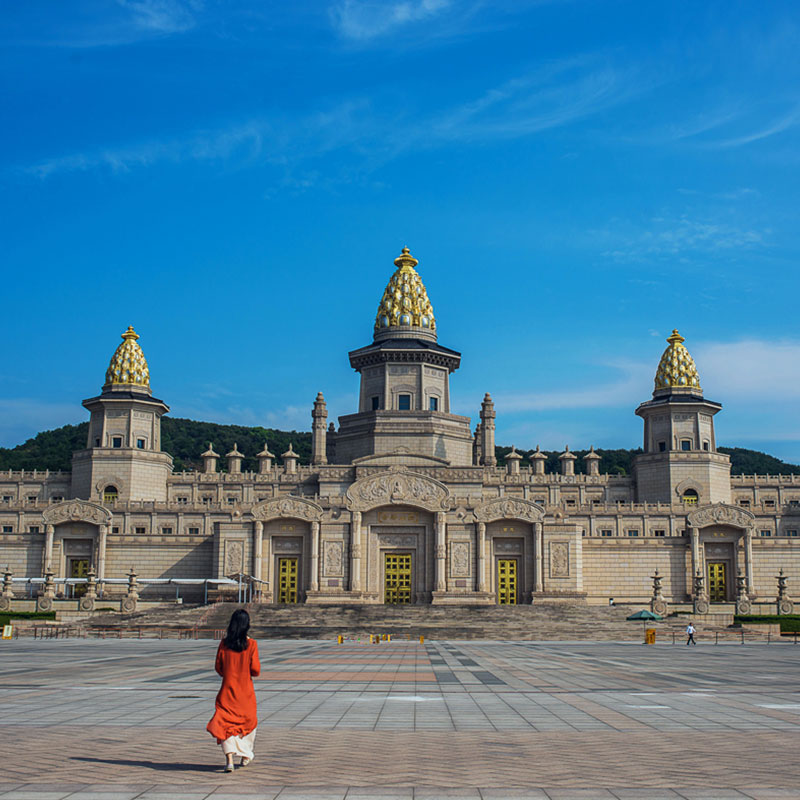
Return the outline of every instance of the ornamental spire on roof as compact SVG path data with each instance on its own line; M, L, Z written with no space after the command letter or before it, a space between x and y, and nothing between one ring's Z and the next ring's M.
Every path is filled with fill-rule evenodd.
M397 269L390 279L385 290L377 311L374 328L376 336L382 333L389 334L397 330L412 331L416 328L424 336L436 338L436 325L432 307L427 295L426 289L415 268L420 262L410 254L409 248L404 247L400 256L393 261Z
M685 340L675 328L672 333L667 339L669 345L664 352L659 363L655 378L654 388L656 392L675 389L694 390L698 395L702 393L697 370L692 357L683 343Z
M118 389L126 387L135 388L148 394L150 393L149 369L143 352L137 341L139 337L131 325L122 335L123 342L119 345L111 359L109 366L106 372L104 388Z

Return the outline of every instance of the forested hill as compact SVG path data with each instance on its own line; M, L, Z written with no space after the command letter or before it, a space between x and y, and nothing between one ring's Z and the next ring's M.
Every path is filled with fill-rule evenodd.
M311 436L309 432L283 431L267 428L217 424L164 416L162 420L162 448L173 456L176 471L199 468L201 464L200 454L212 443L215 451L222 457L218 466L225 469L224 455L236 445L246 456L243 469L257 470L256 455L266 442L271 452L278 457L288 449L290 442L303 463L310 463ZM0 469L45 469L70 471L72 452L85 448L88 422L43 432L15 448L0 448ZM765 453L738 447L719 447L720 452L730 454L733 474L800 474L800 465L789 464ZM598 449L600 473L631 474L632 458L640 449ZM545 451L547 472L559 472L558 451ZM582 459L587 450L576 450L575 472L585 472L585 464ZM499 446L496 450L498 462L503 465L505 456L512 448ZM531 451L519 450L523 465L528 464Z

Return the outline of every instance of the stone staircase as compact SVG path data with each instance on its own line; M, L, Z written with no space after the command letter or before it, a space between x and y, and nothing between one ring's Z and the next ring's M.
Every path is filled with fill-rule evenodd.
M475 639L553 641L642 641L644 626L641 621L626 621L626 617L640 607L537 603L533 605L507 606L389 606L383 605L339 606L251 604L247 606L251 616L251 631L255 638L287 638L332 639L339 635L347 637L367 637L371 634L391 634L395 638L468 640ZM176 635L181 630L196 629L208 635L213 630L224 631L233 611L240 606L234 603L219 603L211 606L187 607L166 606L126 615L95 616L87 626L94 628L144 630L157 628ZM646 625L656 628L658 639L671 641L674 630L679 641L687 622L685 615ZM726 626L709 623L700 625L700 639L719 634L727 639L734 635Z

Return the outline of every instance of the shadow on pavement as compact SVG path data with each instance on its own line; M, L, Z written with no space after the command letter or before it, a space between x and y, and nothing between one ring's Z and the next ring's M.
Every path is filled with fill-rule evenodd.
M142 760L116 759L111 758L107 759L88 757L71 757L70 760L94 763L111 764L116 765L148 768L153 770L162 771L186 771L209 772L223 773L222 769L219 765L172 762L158 762Z

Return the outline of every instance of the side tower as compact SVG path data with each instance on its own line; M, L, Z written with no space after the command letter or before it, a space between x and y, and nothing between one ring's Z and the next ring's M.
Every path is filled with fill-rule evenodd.
M336 437L336 463L347 463L366 456L419 456L461 466L472 465L472 439L469 417L450 414L449 375L460 366L461 354L437 344L436 322L425 287L415 268L419 263L404 247L402 253L394 262L396 269L385 290L377 311L372 344L349 353L350 364L361 376L358 413L340 417L340 427Z
M655 378L654 399L642 403L634 412L644 419L644 453L635 457L634 472L637 502L682 502L686 504L730 502L730 458L717 452L713 417L722 408L721 404L704 399L694 361L683 344L684 338L675 329L667 341L669 345L662 355Z
M101 395L82 401L91 414L86 450L75 452L72 463L72 492L74 497L109 503L134 500L167 501L167 478L172 470L172 456L161 451L160 419L170 408L162 401L151 396L148 364L137 341L139 337L130 326L122 336L123 341L116 350L108 367Z

